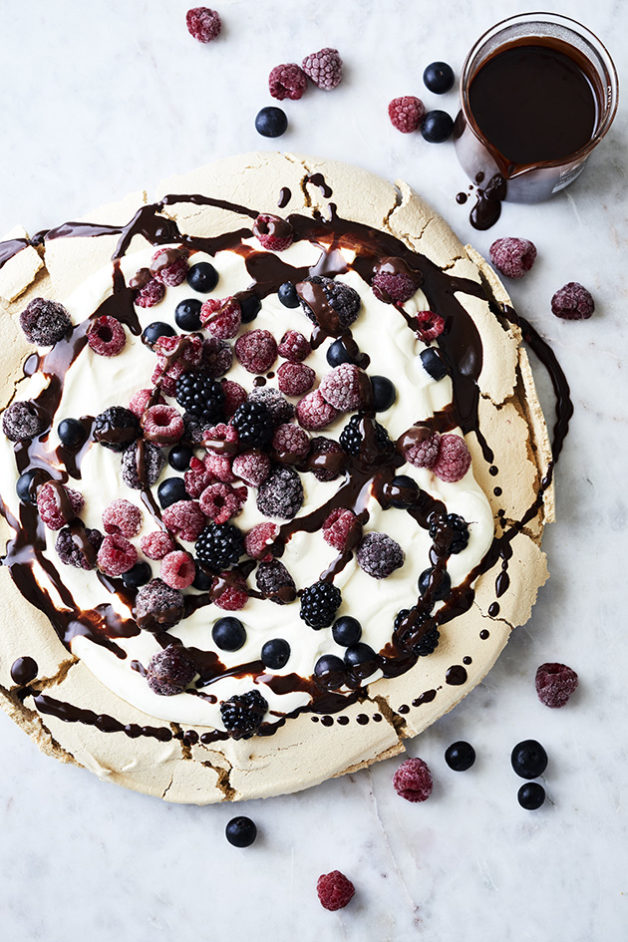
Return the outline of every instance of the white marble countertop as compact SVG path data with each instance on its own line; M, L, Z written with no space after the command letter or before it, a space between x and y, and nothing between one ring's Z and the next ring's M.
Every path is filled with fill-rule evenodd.
M432 59L446 59L459 71L466 50L485 27L522 8L512 0L424 1L328 0L221 0L225 37L208 48L195 43L185 31L185 0L59 0L55 3L2 0L0 7L0 233L20 222L32 231L51 226L169 174L229 153L275 147L355 161L389 178L404 177L468 240L485 253L495 237L515 234L533 239L540 254L532 274L511 288L516 305L552 343L571 381L576 412L558 472L558 521L545 536L551 572L528 627L517 631L487 681L407 749L428 761L435 777L435 793L426 804L407 804L391 788L396 759L301 794L237 807L178 807L102 784L88 773L48 759L0 712L0 921L2 938L49 942L144 942L149 939L308 940L527 942L620 942L628 933L628 825L622 793L628 787L625 594L627 421L626 155L628 138L625 106L579 182L549 203L535 207L508 205L494 230L476 234L454 197L467 184L451 145L429 145L418 135L401 136L387 123L386 106L391 96L414 93L455 113L455 93L437 99L422 88L421 71ZM346 80L333 94L309 93L301 102L287 103L290 130L275 143L258 137L252 123L258 108L271 103L265 81L272 65L296 59L325 45L338 46L346 62ZM529 736L542 740L551 758L544 780L550 800L536 814L519 808L509 756L514 743ZM628 55L628 6L612 0L556 2L553 8L581 19L607 43L624 78ZM532 682L537 665L548 660L562 660L580 672L581 687L565 710L551 711L538 704ZM596 297L596 314L588 322L562 323L548 311L552 292L569 280L582 281ZM321 910L314 889L318 874L337 868L351 876L358 890L350 907L335 914ZM254 817L261 835L250 850L233 849L223 838L225 822L237 811ZM450 772L442 756L447 745L460 738L473 742L479 759L467 774Z

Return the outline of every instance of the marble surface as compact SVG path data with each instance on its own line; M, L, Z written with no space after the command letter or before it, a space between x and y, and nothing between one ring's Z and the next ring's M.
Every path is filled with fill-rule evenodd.
M54 4L1 0L0 105L3 127L0 151L0 232L20 222L32 231L58 223L170 173L237 151L274 147L253 130L254 114L270 101L265 80L274 63L295 60L324 45L338 46L346 60L346 81L334 93L313 92L286 107L291 122L280 148L355 161L390 178L403 177L429 199L459 233L483 252L498 235L531 237L540 254L532 274L511 288L516 305L552 343L571 381L576 413L558 472L558 521L545 536L552 578L541 593L530 625L517 631L493 672L460 706L407 748L428 761L436 784L430 802L413 806L396 796L390 784L398 759L297 795L236 807L178 807L126 792L44 757L21 731L0 713L0 923L3 937L53 942L217 938L240 940L338 939L383 942L411 939L519 942L620 942L628 931L628 830L624 794L627 787L625 592L627 421L626 153L628 136L625 107L580 180L549 203L536 207L507 205L499 224L489 233L474 233L454 195L467 184L450 144L437 146L392 130L385 107L394 95L414 93L455 113L456 96L436 98L423 90L420 75L426 63L443 57L459 70L467 48L486 27L521 8L510 0L424 1L248 0L221 3L225 36L211 47L198 46L185 32L183 0L58 0ZM509 755L514 742L539 737L551 757L544 780L550 800L536 814L519 809ZM626 76L628 7L616 0L556 2L553 8L583 20L608 43L621 75ZM572 665L580 674L581 687L565 710L549 711L537 702L532 679L540 662L557 659ZM548 311L551 293L568 280L581 280L595 294L597 311L589 322L563 324ZM318 874L337 868L351 876L358 890L349 908L335 914L321 910L313 888ZM261 835L250 850L233 849L223 838L224 825L235 811L254 817ZM474 743L479 760L468 773L453 773L443 761L445 747L460 737ZM552 409L545 378L538 375L545 400Z

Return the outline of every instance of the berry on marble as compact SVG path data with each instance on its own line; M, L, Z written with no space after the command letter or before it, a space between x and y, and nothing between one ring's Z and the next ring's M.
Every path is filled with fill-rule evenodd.
M269 90L272 97L280 101L286 98L293 100L297 100L301 98L307 87L307 76L298 64L294 63L286 63L274 67L271 71L269 77Z
M388 106L388 114L391 122L396 129L403 133L408 133L416 131L419 127L425 111L424 106L420 99L414 96L402 96L392 99Z
M422 802L429 798L433 789L433 779L429 768L425 762L419 758L407 758L397 769L393 778L393 785L398 795L411 802Z

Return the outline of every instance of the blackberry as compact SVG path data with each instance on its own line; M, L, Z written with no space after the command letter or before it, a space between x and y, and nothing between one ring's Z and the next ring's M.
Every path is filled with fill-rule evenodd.
M61 560L64 564L87 570L94 569L96 555L103 538L102 533L95 529L81 528L81 532L75 534L70 527L66 526L59 530L55 544L55 548ZM91 545L91 554L88 548L85 544Z
M121 463L121 475L125 484L133 489L140 489L153 486L159 477L165 462L165 458L160 448L154 444L145 442L131 445L123 451ZM141 451L138 455L138 447L141 443L142 447Z
M335 480L344 471L347 460L345 452L338 442L323 436L316 436L311 439L308 466L318 481L327 481Z
M278 560L272 560L267 562L259 562L255 575L257 588L267 598L279 604L283 604L293 601L296 595L296 587L293 579L286 567Z
M341 282L337 282L325 276L316 275L306 280L313 284L322 286L326 301L336 315L341 329L348 329L358 316L361 303L359 294L351 287ZM301 306L310 320L318 324L315 312L304 300L300 299Z
M273 469L268 477L259 487L256 501L258 510L267 517L277 517L281 519L292 519L301 508L304 496L301 480L298 473L288 466L278 466Z
M375 432L375 445L380 452L387 453L392 449L392 444L386 430L381 424L358 413L352 417L339 436L339 440L342 447L346 452L354 456L359 456L362 449L363 439L363 434L360 428L361 422L372 422Z
M264 697L256 690L252 690L240 695L234 695L219 706L223 723L231 738L237 740L250 738L260 729L268 704Z
M295 407L283 396L279 390L272 387L260 387L252 390L249 396L249 402L253 402L263 404L268 410L270 414L272 423L278 425L288 422L292 419L295 413Z
M117 452L122 452L140 436L140 425L137 416L127 408L114 405L95 417L92 432L94 440L105 447Z
M196 674L196 670L185 648L177 644L169 644L166 648L153 655L146 670L146 678L148 685L153 692L161 696L171 696L181 693L193 679Z
M202 530L195 544L196 554L201 564L213 571L218 572L235 564L244 552L244 538L242 532L235 526L229 523L221 524L211 523Z
M375 579L384 579L391 575L393 571L401 567L405 559L405 555L398 543L386 534L372 532L366 534L360 544L357 551L357 561L360 568Z
M224 417L224 393L220 383L211 377L210 372L205 370L195 372L187 371L182 373L176 384L176 400L183 407L185 411L203 419L209 424L216 424L222 421Z
M269 444L273 434L273 424L270 410L261 402L247 401L237 408L231 420L231 424L235 427L238 433L240 443L247 448L256 447L263 447Z
M324 627L329 627L334 621L336 612L342 601L341 591L333 583L321 582L319 581L303 590L301 600L300 617L311 627L317 630Z
M411 611L407 609L403 609L397 615L394 622L395 640L402 650L409 651L418 657L431 655L439 645L440 634L436 625L423 634L420 634L427 622L432 620L428 614L420 614L415 624L401 629L401 622Z
M467 522L459 515L451 513L445 515L434 513L429 517L429 535L439 552L445 554L456 554L461 552L467 547L469 540L469 528Z

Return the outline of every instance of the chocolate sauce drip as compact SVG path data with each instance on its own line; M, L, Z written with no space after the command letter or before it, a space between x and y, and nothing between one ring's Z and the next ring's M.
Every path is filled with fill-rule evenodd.
M279 208L284 208L289 202L291 198L291 191L288 186L281 187L277 204Z
M448 685L459 686L463 685L466 681L468 677L466 669L460 665L453 665L446 671L446 682Z
M0 243L0 269L13 257L31 244L30 240L20 238L18 239L6 240Z
M476 204L471 209L469 217L471 224L475 229L483 231L493 226L498 220L501 214L501 206L507 195L507 182L501 174L496 174L489 181L486 187L478 187Z
M326 181L324 175L319 172L305 176L305 184L310 183L320 189L322 194L326 199L332 196L333 190Z

